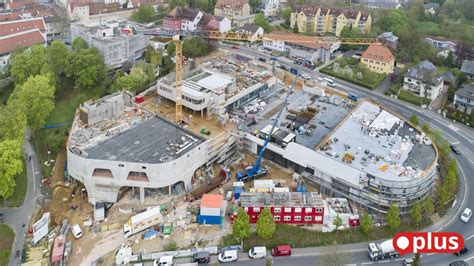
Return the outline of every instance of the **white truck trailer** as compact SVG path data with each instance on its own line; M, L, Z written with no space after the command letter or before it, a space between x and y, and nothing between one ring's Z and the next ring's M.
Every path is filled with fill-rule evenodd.
M389 239L380 243L369 243L368 248L368 253L370 258L374 261L381 260L389 258L399 257L400 254L396 251L393 245L392 240L393 239Z
M152 226L157 225L161 221L163 221L159 206L157 206L138 214L131 217L128 221L123 227L124 237L127 238Z

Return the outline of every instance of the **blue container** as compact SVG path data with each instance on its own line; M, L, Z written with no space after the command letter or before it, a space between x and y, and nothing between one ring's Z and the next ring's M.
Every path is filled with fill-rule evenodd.
M240 195L244 190L244 187L235 187L234 190L234 199L237 199L235 200L239 199Z
M221 222L221 216L212 216L198 215L197 220L199 224L220 224Z

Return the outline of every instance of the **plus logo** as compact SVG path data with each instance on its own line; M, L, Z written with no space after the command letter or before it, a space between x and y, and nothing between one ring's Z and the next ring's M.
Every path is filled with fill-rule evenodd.
M392 241L392 243L396 251L400 253L401 256L407 253L454 253L460 251L464 245L464 239L459 233L453 232L404 232L396 234Z

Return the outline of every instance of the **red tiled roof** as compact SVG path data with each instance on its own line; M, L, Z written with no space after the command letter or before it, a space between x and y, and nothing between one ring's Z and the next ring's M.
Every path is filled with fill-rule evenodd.
M26 48L32 46L36 44L42 44L46 41L42 33L37 29L33 29L26 31L22 32L0 37L0 54L5 54L9 53L13 51L18 47Z
M364 58L372 60L384 62L389 63L391 63L394 58L390 50L386 47L379 45L372 45L367 48L367 49L362 55L361 57Z
M8 21L17 20L21 18L20 15L21 17L22 12L13 12L11 13L4 13L0 14L0 22L4 21Z
M200 11L199 9L189 8L188 7L176 6L174 9L167 14L166 18L172 20L177 20L184 19L190 21L194 20L199 13Z
M220 208L222 205L223 199L223 195L217 194L204 194L201 201L201 207L214 208Z
M9 2L8 5L10 8L11 9L19 9L24 8L28 6L31 6L36 5L35 1L33 0L21 0L23 1L13 2Z
M41 31L45 31L45 24L43 18L30 18L32 19L19 20L3 22L0 22L0 36L4 36L9 35L20 32L37 28Z

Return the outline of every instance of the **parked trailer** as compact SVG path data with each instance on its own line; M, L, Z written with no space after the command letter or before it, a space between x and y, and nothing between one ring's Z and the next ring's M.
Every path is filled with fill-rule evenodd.
M131 217L128 221L123 227L124 237L128 238L132 235L142 231L156 225L160 222L162 222L160 211L160 206L157 206Z
M371 260L375 261L380 260L399 257L400 255L395 249L392 242L392 239L391 239L378 243L369 243L368 248L368 253Z

